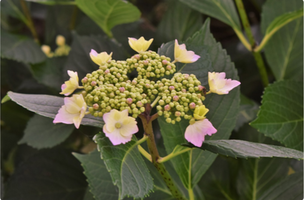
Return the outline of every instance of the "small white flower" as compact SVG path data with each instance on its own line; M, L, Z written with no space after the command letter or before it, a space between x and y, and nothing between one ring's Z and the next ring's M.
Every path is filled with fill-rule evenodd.
M210 92L215 93L220 95L227 94L228 94L230 90L231 90L241 84L240 83L240 82L236 80L226 79L225 78L226 75L225 72L218 73L216 72L208 72L208 78L209 88Z
M85 114L87 107L87 106L82 95L79 95L75 94L71 97L65 97L64 100L64 104L59 110L57 115L56 115L54 120L53 123L57 123L74 124L77 129L79 128L81 121Z
M67 96L74 92L79 86L79 80L77 72L74 72L69 70L67 71L69 76L70 76L70 79L63 84L62 85L61 87L62 91L60 94L65 94L63 95Z
M137 122L136 122L135 118L128 116L128 110L118 111L114 109L109 112L110 113L106 113L103 115L103 119L105 123L103 127L103 131L112 143L114 145L124 144L130 141L131 141L132 135L138 132Z

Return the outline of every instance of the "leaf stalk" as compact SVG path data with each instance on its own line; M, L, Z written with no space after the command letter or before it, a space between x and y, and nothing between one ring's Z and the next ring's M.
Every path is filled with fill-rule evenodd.
M244 6L242 0L235 0L236 5L242 22L244 28L247 36L249 40L251 47L252 48L250 48L256 62L264 87L265 87L269 84L268 77L265 65L262 57L260 53L258 52L254 52L255 46L256 48L256 43L251 30L250 26Z

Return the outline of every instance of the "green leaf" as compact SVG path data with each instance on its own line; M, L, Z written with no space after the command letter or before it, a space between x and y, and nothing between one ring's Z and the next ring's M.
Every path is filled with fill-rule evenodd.
M121 199L125 196L131 196L135 198L142 198L147 195L153 188L153 183L152 178L137 148L137 141L135 137L129 142L125 144L114 146L104 134L100 132L100 134L95 135L94 139L98 146L99 151L108 171L110 171L113 183L119 188L119 199Z
M16 200L25 199L42 199L46 200L61 199L65 199L82 200L87 187L87 184L79 162L72 156L70 151L56 148L56 149L41 150L31 154L22 161L17 167L7 183L6 191L4 193L4 199Z
M45 62L39 64L31 65L31 70L33 75L37 81L49 87L54 88L58 93L61 89L61 85L64 83L63 74L63 68L66 61L66 57L56 57L52 58L48 58Z
M91 1L83 0L76 0L76 3L79 8L101 27L106 34L112 39L112 35L111 30L114 26L135 21L139 19L141 13L135 6L130 3L126 1L118 0L89 0Z
M241 27L237 12L235 8L234 3L232 0L203 0L205 1L197 0L179 0L183 3L187 5L193 9L210 16L215 18L229 25L234 28L241 30Z
M75 5L75 1L73 0L27 0L25 1L39 3L49 5L58 5L56 4L63 5Z
M238 79L236 70L231 62L230 58L222 48L220 44L216 42L209 30L209 20L207 20L201 30L195 34L185 42L187 49L193 51L202 57L194 63L188 64L183 68L181 64L177 62L177 68L181 70L182 73L195 74L202 84L206 86L208 83L208 71L225 72L227 77L236 80ZM205 139L228 139L234 127L238 113L239 99L239 88L235 88L227 95L208 94L204 103L209 110L206 116L217 130L217 133L210 137L208 135ZM180 155L172 159L171 160L182 181L186 188L191 188L198 183L202 176L210 166L216 157L216 155L210 152L197 149L194 149L189 152ZM168 154L172 152L176 145L182 144L187 142L184 138L184 132L189 123L186 119L174 125L166 123L163 117L159 117L158 120L161 130L166 150ZM159 50L159 54L170 56L173 60L174 42L164 44Z
M15 102L25 108L40 115L51 118L54 118L58 111L64 103L64 98L55 96L47 95L20 94L12 92L8 92L8 96ZM81 123L82 125L86 125L98 127L102 127L104 122L103 122L102 118L98 117L94 117L90 115L86 115L82 120Z
M304 160L303 153L300 151L296 150L279 146L257 143L249 142L241 140L210 140L204 142L201 148L205 150L211 151L211 152L224 155L229 156L236 158L250 158L271 157L291 158L300 159Z
M24 143L28 144L28 145L38 149L45 148L50 148L55 146L67 139L74 129L74 125L58 124L53 124L53 119L48 118L35 114L29 121L25 130L24 131L24 135L22 139L17 143L21 144Z
M286 13L275 18L267 28L265 35L259 46L259 49L262 49L264 45L265 46L268 41L272 36L274 34L281 28L287 24L298 18L303 16L303 8L293 12Z
M286 25L276 32L269 40L265 48L265 54L267 61L271 68L276 80L293 79L302 80L303 78L303 18L301 17ZM295 0L282 0L279 4L274 0L269 0L264 4L263 9L261 25L262 32L267 34L267 31L272 30L273 26L277 23L278 18L282 15L286 16L290 12L304 12L297 10L303 7L303 2Z
M80 161L82 166L84 170L84 174L86 175L88 183L89 183L90 190L96 200L117 200L118 198L117 187L113 185L111 177L104 163L101 159L100 157L100 153L98 151L94 151L86 155L75 153L72 154Z
M6 14L15 18L19 19L25 23L26 24L28 23L28 19L25 16L21 10L22 10L22 7L19 0L4 0L6 1L1 1L1 10L3 14ZM3 29L2 32L3 34Z
M248 159L237 159L239 163L237 171L238 171L238 176L234 176L237 178L237 184L236 184L239 195L239 199L249 199L256 200L265 194L268 194L271 190L271 188L283 179L288 175L290 170L291 162L304 162L293 159L273 158L264 158L256 159L250 158ZM248 125L244 125L239 131L238 134L238 138L245 140L249 140L251 142L255 142L267 144L277 144L279 143L274 141L260 133L255 129Z
M112 58L116 60L125 59L125 56L122 49L120 44L116 43L104 36L80 36L74 33L73 37L73 41L71 45L71 50L69 54L67 62L64 68L64 71L70 70L77 71L80 79L87 75L86 74L98 69L100 67L92 61L89 54L90 54L91 48L95 50L99 53L104 51L109 54L113 52ZM65 74L67 79L69 75Z
M176 39L179 41L186 40L190 36L191 36L202 27L202 18L200 13L191 9L187 6L180 2L175 0L170 0L168 6L168 10L167 10L158 27L156 33L156 38L157 43L161 43Z
M236 179L238 172L238 160L231 158L218 156L201 180L198 184L202 191L206 199L211 200L217 200L221 199L234 200L239 199L237 195L236 183Z
M243 95L240 95L241 99L239 112L236 125L234 130L236 130L237 131L240 127L246 123L250 122L251 121L256 118L257 113L259 108L258 104L252 100L248 98Z
M284 179L279 182L278 182L259 198L259 200L267 200L271 199L282 200L287 200L285 199L291 200L295 200L302 199L303 197L303 173L299 172L295 173L288 176Z
M277 82L271 85L266 88L263 96L262 103L257 119L252 122L251 125L267 136L282 143L287 147L296 149L302 151L303 147L303 82L298 82L291 80L283 81Z
M2 31L2 45L1 58L6 58L16 60L20 62L29 63L33 63L31 64L43 62L46 58L45 54L42 52L38 44L34 42L34 40L24 36L14 35L4 31Z

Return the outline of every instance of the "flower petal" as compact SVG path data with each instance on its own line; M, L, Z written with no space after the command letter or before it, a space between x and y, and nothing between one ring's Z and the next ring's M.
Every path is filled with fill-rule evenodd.
M228 94L231 90L241 84L240 83L240 82L236 80L226 79L225 80L226 73L224 72L219 73L215 72L209 72L208 74L208 78L209 88L210 92L215 93L220 95L224 94Z
M183 63L192 63L196 61L201 57L197 55L192 51L187 51L186 48L185 44L183 44L179 45L177 40L175 40L174 53L175 61L177 61Z
M205 139L205 135L211 135L217 132L217 130L216 130L208 119L203 119L205 120L196 121L194 124L190 125L186 128L185 135L185 139L189 142L198 147L201 147L202 144Z
M153 41L153 39L148 40L148 41L143 38L145 37L141 37L137 40L136 38L133 38L129 37L128 40L128 42L131 48L135 51L139 53L147 51L147 50L150 46Z

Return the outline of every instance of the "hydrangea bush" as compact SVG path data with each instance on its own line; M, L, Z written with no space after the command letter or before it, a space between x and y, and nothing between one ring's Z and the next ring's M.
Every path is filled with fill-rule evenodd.
M303 193L303 151L303 73L302 2L295 0L282 0L280 7L275 0L266 0L261 11L258 3L227 0L156 1L149 9L151 13L160 8L166 10L155 26L140 2L117 0L101 0L23 1L8 0L0 2L4 11L3 28L2 62L4 67L2 93L2 165L3 199L77 199L81 200L128 199L163 199L216 200L221 199L260 200L302 199ZM210 26L217 22L206 17L213 17L231 27L235 33L236 39L229 42L235 49L225 45L236 66L218 41L220 37L217 31L210 32ZM261 40L256 40L250 28L246 11L252 5L256 5L254 14L261 18ZM37 9L44 13L45 36L38 31ZM221 30L222 35L229 35L229 31ZM19 23L20 28L14 25L14 20Z

